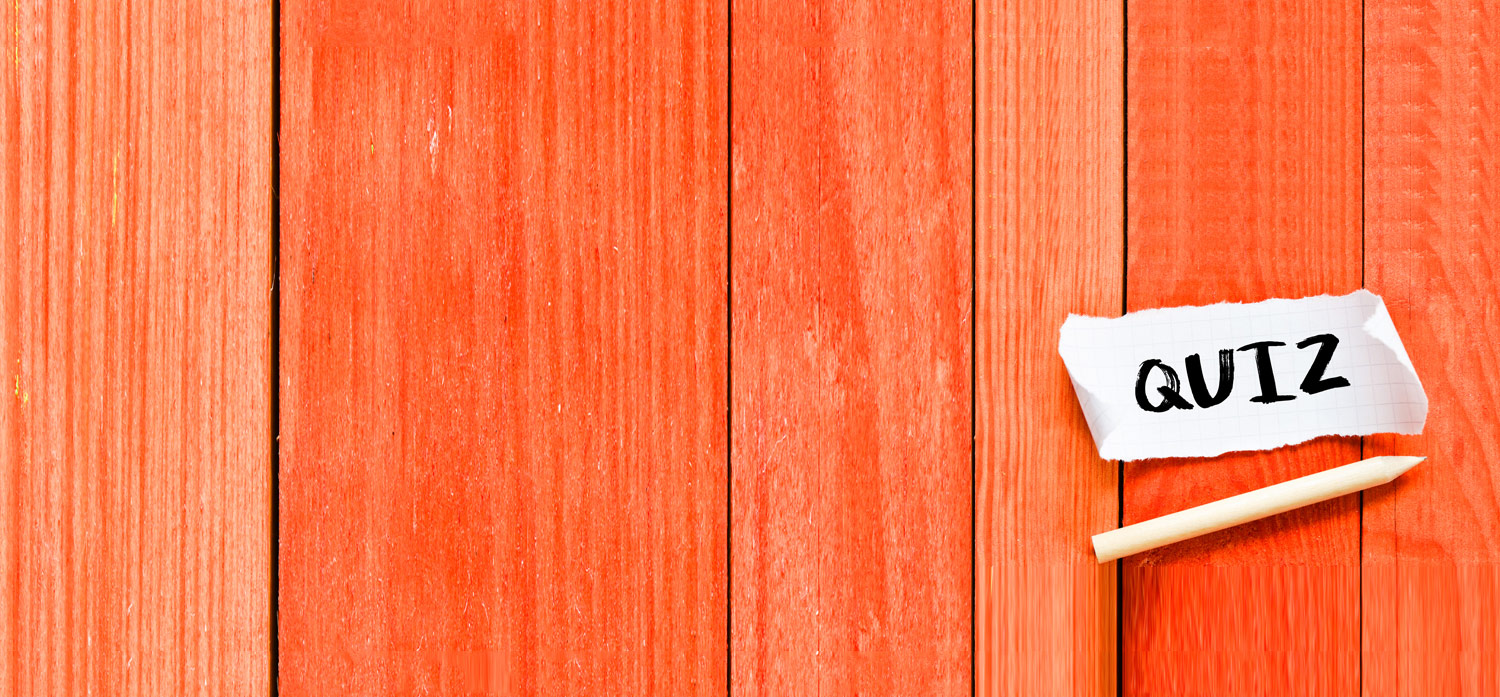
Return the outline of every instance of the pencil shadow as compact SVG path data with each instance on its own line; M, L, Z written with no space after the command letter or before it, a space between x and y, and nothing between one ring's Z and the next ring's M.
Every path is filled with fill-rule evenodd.
M1175 458L1126 463L1124 513L1127 524L1181 510L1359 460L1358 438L1330 437L1264 452L1234 453L1212 458ZM1344 557L1357 566L1359 555L1359 495L1350 494L1138 554L1126 560L1126 564L1151 565L1329 564Z

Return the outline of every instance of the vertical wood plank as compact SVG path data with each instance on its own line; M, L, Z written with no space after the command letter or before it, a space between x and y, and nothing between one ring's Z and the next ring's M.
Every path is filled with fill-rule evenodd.
M204 4L167 0L131 7L110 3L13 3L1 9L0 121L0 360L6 385L0 412L0 693L11 695L265 694L270 688L271 448L270 374L272 25L270 3L254 0Z
M1115 527L1118 521L1118 464L1098 457L1057 350L1057 329L1069 313L1117 316L1123 303L1123 3L1096 3L1089 0L987 0L979 4L977 21L976 306L976 693L986 695L1114 695L1116 674L1116 567L1096 562L1087 543L1090 535Z
M1364 521L1364 692L1368 695L1486 695L1500 692L1500 503L1500 432L1493 415L1500 389L1499 308L1500 213L1495 209L1500 190L1489 171L1500 149L1494 98L1500 91L1500 18L1492 4L1461 1L1399 2L1372 0L1366 14L1366 282L1373 291L1383 295L1428 393L1431 409L1423 436L1382 436L1366 439L1367 454L1421 453L1431 458L1384 490L1366 493Z
M1129 309L1350 292L1361 285L1360 2L1313 5L1282 0L1261 3L1131 0L1128 6L1128 241L1127 296ZM1359 548L1358 497L1349 496L1127 559L1123 570L1122 687L1126 694L1353 694L1359 682ZM1127 524L1359 459L1359 440L1328 438L1289 448L1203 460L1185 459L1131 463L1125 467L1123 513Z
M724 2L460 4L373 1L288 4L283 13L282 591L281 694L531 694L584 695L723 694L726 687L727 38Z
M747 0L733 4L732 519L732 684L735 695L833 694L960 695L970 692L971 552L971 17L969 4L932 1L889 4Z

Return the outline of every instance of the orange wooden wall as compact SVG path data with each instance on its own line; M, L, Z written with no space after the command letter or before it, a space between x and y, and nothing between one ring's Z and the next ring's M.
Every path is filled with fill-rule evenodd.
M586 6L510 3L428 11L393 5L385 16L344 5L284 7L282 33L281 630L281 694L718 694L726 675L727 602L726 19L723 4L622 4L597 13Z
M0 150L0 359L5 387L0 406L0 695L266 694L273 680L272 636L273 539L272 320L272 6L263 0L243 0L201 5L191 0L165 0L147 5L12 3L0 10Z
M970 691L971 535L970 71L968 7L941 2L907 3L879 11L832 1L797 6L774 0L734 4L732 121L731 430L732 437L731 692L750 695L831 694L967 695Z
M1500 7L1490 2L1061 0L834 2L245 2L19 3L1 10L0 353L8 394L0 408L0 694L986 694L1500 695L1500 433L1494 413L1500 370L1493 106L1500 94ZM1383 294L1433 402L1424 436L1327 439L1266 453L1121 465L1097 458L1055 347L1062 318L1166 305L1346 292L1363 286ZM1094 563L1087 537L1105 529L1373 454L1427 454L1431 458L1394 484L1107 565Z
M1111 694L1117 679L1117 564L1097 564L1084 532L1113 529L1119 521L1119 467L1099 459L1057 349L1058 329L1069 312L1111 317L1121 311L1123 283L1124 123L1123 4L1031 1L981 4L976 17L975 209L976 409L975 434L976 694Z
M1490 175L1500 151L1500 125L1495 124L1500 73L1500 7L1452 0L1417 4L1371 0L1365 8L1365 283L1384 295L1430 398L1431 409L1423 436L1366 438L1366 453L1424 452L1434 464L1363 500L1363 640L1364 692L1369 696L1500 693L1500 465L1500 430L1493 405L1500 394L1500 349L1493 337L1500 335L1500 240L1497 236L1499 186Z
M1127 224L1125 304L1126 309L1346 293L1361 287L1360 4L1349 0L1321 3L1200 3L1189 13L1172 0L1133 0L1127 5ZM1348 496L1122 560L1121 690L1128 694L1256 694L1350 695L1359 691L1359 496ZM1293 447L1213 458L1135 462L1123 468L1123 522L1134 522L1361 459L1359 438L1324 438Z

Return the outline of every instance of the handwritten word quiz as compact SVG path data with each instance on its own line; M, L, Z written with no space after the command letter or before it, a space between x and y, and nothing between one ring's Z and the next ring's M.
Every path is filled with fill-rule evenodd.
M1233 451L1269 449L1325 435L1366 435L1379 432L1420 433L1429 403L1381 298L1362 289L1350 295L1148 310L1110 319L1071 315L1061 328L1059 347L1101 458L1128 460L1161 457L1211 456Z

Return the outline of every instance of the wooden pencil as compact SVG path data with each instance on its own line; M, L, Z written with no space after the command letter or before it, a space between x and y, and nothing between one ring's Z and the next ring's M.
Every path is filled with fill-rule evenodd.
M1334 468L1095 535L1092 540L1098 562L1103 563L1151 549L1390 482L1425 458L1408 456L1380 456Z

